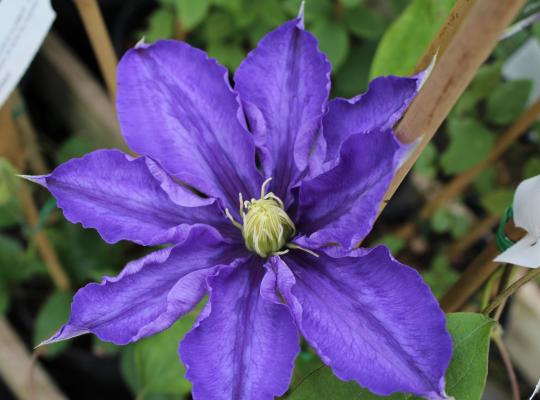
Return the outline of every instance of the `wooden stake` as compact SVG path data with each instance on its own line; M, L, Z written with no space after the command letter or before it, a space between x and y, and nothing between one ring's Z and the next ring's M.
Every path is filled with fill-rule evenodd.
M116 76L117 58L100 10L96 0L74 0L80 15L94 52L112 100L115 104L117 85Z
M41 366L30 354L23 343L5 318L6 317L0 316L0 375L13 393L20 400L62 400L67 399L59 390L45 371Z
M471 80L478 69L487 58L497 43L501 34L514 18L525 3L525 0L510 0L503 2L495 2L491 0L477 0L472 6L464 20L450 41L446 50L441 56L424 86L410 106L402 120L396 128L396 135L403 143L412 143L420 138L420 142L415 149L396 174L380 206L379 214L382 211L452 108Z

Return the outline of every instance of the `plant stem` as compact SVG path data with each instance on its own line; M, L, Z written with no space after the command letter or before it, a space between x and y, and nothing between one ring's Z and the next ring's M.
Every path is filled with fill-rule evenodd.
M89 38L102 74L107 86L111 98L115 103L117 86L116 76L117 58L112 43L96 0L74 0Z
M530 269L525 275L509 286L504 290L497 296L495 298L490 305L485 308L482 312L483 314L488 315L496 308L500 305L510 296L525 284L539 276L540 276L540 267L535 269Z
M506 369L511 384L513 400L520 400L520 395L519 386L513 365L511 359L510 355L501 337L500 330L496 330L493 334L491 338L495 344L500 354Z

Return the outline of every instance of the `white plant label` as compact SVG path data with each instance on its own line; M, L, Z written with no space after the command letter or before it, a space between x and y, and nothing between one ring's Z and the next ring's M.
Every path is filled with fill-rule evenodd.
M1 107L16 86L30 64L46 36L55 18L55 13L52 8L49 0L0 0L0 105Z

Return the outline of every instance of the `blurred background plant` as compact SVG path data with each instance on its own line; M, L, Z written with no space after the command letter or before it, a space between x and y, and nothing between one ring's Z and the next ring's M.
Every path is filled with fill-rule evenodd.
M433 210L427 217L418 215L419 205L429 201L441 188L488 156L509 127L540 94L540 23L501 41L487 62L480 70L414 168L412 173L385 211L367 244L386 243L403 262L418 268L438 298L455 282L460 273L493 237L493 230L500 216L511 202L515 185L524 178L540 174L540 123L529 129L475 178L471 186L457 193L453 200ZM9 154L9 144L0 150L0 313L5 314L25 340L35 345L52 333L67 319L73 291L54 289L36 246L36 232L46 232L74 289L105 275L116 275L126 262L143 255L145 250L128 243L106 245L94 231L69 224L55 207L54 199L40 189L31 188L39 210L38 224L28 223L20 198L22 182L13 175L27 170L23 162L19 166ZM406 75L412 71L453 6L454 1L420 0L307 0L305 13L306 27L318 38L321 50L327 54L332 64L332 96L352 97L367 89L370 78L387 74ZM296 0L139 0L133 1L105 0L100 3L119 55L143 37L146 42L169 38L185 40L207 52L233 71L264 34L297 14L300 2ZM169 399L189 396L190 388L176 354L179 338L190 328L196 313L184 318L167 331L121 349L88 336L40 349L45 365L70 397L78 399L108 398ZM52 2L58 15L54 31L75 53L75 61L48 42L21 84L31 118L39 134L38 145L49 169L69 159L110 144L99 135L106 123L89 123L83 96L75 88L64 91L79 63L90 70L88 79L95 80L99 73L72 3L58 0ZM298 360L293 382L300 382L320 366L322 362L305 346ZM496 381L507 382L501 362L495 358L491 364ZM530 1L519 19L538 12L540 1ZM62 58L68 67L65 71L49 59L51 54ZM9 393L0 385L0 398L10 398ZM521 384L528 390L531 381L521 376ZM416 225L408 231L401 229L406 222ZM473 299L470 309L478 308L479 300Z

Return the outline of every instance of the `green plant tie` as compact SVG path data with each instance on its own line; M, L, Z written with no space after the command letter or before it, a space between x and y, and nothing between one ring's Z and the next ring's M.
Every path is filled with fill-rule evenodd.
M501 218L496 233L496 244L498 248L501 252L506 250L514 244L515 242L508 238L505 233L505 227L508 222L513 216L513 207L509 206L504 213Z

